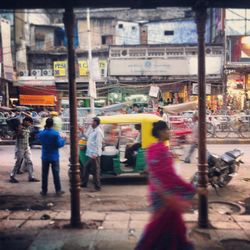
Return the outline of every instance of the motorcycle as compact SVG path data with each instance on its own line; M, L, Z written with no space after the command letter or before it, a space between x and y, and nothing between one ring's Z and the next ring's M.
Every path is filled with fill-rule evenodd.
M237 173L240 166L243 162L240 157L244 154L238 149L233 149L235 150L225 152L224 154L220 156L213 154L208 153L208 180L209 184L216 190L217 193L217 188L222 188L226 186L233 178ZM199 175L197 171L191 179L191 182L194 186L198 186L198 181Z

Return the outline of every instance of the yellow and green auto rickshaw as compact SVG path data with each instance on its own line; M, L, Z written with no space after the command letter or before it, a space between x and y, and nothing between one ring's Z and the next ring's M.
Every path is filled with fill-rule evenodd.
M99 116L104 134L103 150L101 158L101 176L110 175L117 176L115 175L134 173L144 173L146 168L145 155L145 150L153 143L157 141L151 134L153 123L163 119L157 115L149 114L125 114L123 115ZM86 151L86 141L81 139L79 142L79 150L80 148L79 158L81 167L84 167L84 165L87 160Z

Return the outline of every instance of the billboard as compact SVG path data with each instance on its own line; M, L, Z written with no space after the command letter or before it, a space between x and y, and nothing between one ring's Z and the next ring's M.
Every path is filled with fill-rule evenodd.
M229 61L234 62L250 62L250 36L235 36L231 37L228 37L230 53L229 60Z
M110 59L109 71L111 76L152 76L180 76L197 75L198 71L198 60L196 55L192 56L189 56L177 58L155 59ZM206 75L221 75L222 70L223 66L223 55L206 55Z
M79 76L82 77L82 76L85 77L89 75L89 68L91 68L92 76L93 79L95 80L99 80L103 77L107 77L107 61L105 60L98 60L98 58L93 58L91 62L91 67L88 67L88 60L78 60L79 72ZM54 76L57 77L63 77L67 76L67 61L54 61Z

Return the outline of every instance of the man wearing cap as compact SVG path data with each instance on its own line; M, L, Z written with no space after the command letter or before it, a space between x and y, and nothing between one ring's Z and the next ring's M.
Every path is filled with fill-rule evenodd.
M81 187L87 187L89 178L89 174L93 174L94 190L92 191L100 191L101 189L100 174L100 157L102 153L102 147L103 139L104 137L103 132L99 126L100 124L100 120L98 117L94 117L96 118L93 118L91 126L83 136L87 139L87 146L86 155L88 159L83 169L82 183Z

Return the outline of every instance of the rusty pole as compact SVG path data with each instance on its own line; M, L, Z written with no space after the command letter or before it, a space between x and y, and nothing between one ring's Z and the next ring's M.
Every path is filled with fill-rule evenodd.
M68 68L69 90L70 116L70 168L69 173L70 181L71 203L71 221L70 223L72 227L77 227L81 226L80 207L80 168L78 160L78 149L77 130L78 126L77 121L77 105L76 86L75 63L75 53L73 41L74 41L74 33L73 31L75 19L74 13L72 7L65 9L64 16L64 23L66 30L67 36L68 58Z
M199 183L199 187L207 188L207 164L206 141L206 93L205 70L205 30L207 15L207 11L206 7L202 5L195 9L195 18L197 27L198 39L198 72L199 94L198 100L199 118L199 125L198 129L199 133L198 146L198 161ZM199 214L198 219L198 226L201 228L208 228L208 200L206 195L199 195L199 206L198 210Z

